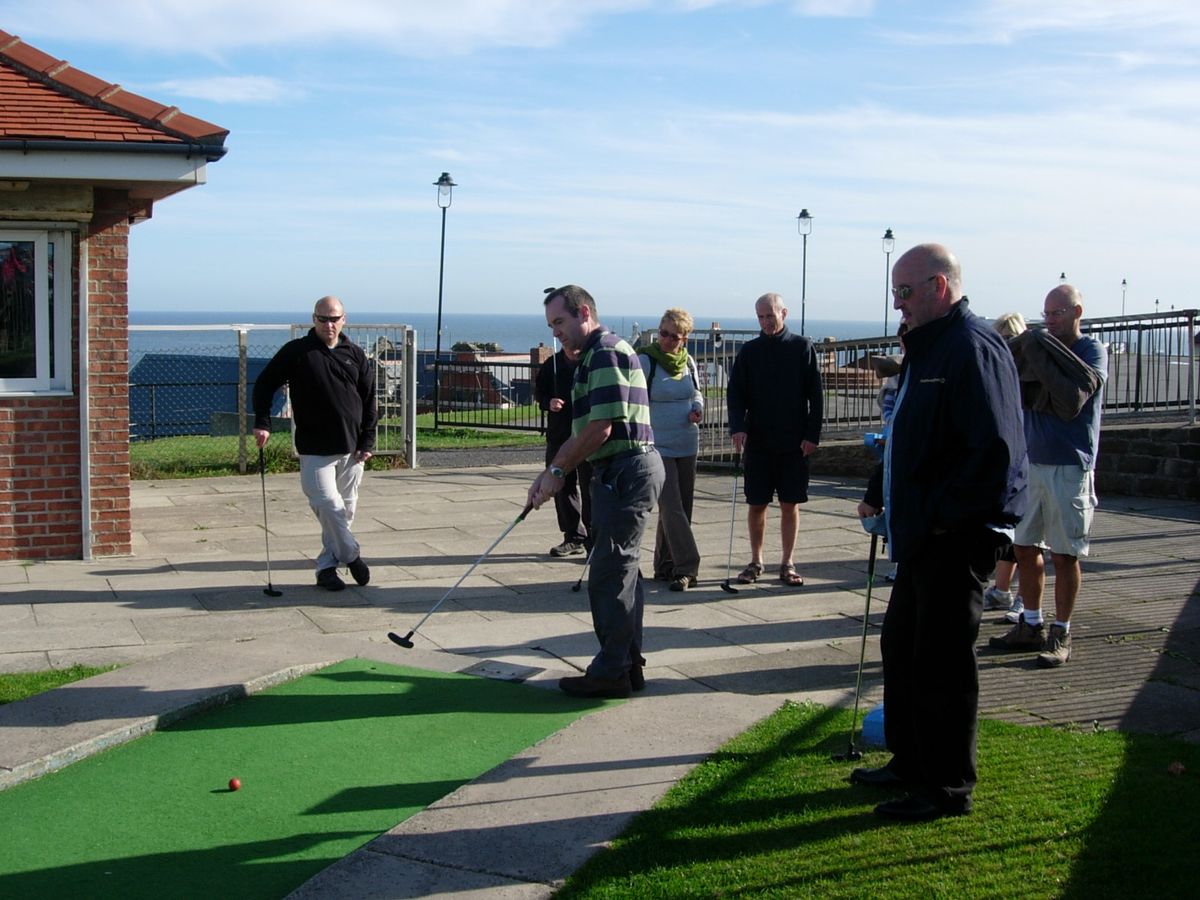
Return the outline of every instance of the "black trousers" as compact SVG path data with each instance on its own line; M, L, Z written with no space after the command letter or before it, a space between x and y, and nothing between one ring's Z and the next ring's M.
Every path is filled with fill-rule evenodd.
M894 757L889 766L935 803L948 807L964 804L975 788L978 697L978 674L975 645L981 620L983 588L1007 542L1003 537L983 528L975 532L932 535L920 553L900 562L882 628L881 647L884 676L885 740Z
M575 469L567 473L562 487L554 496L554 500L559 528L563 532L564 541L587 544L590 548L591 506L590 485L592 470L591 464L585 461ZM545 457L548 466L566 439L555 442L548 442Z

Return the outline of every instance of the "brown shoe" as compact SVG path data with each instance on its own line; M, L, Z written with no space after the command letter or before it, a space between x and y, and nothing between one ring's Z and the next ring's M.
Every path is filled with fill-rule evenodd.
M1016 625L1002 636L993 637L989 639L989 646L994 649L1009 651L1039 651L1045 646L1045 632L1044 623L1034 626L1028 625L1022 612Z
M1044 650L1038 654L1037 663L1039 667L1052 668L1061 666L1069 661L1071 653L1071 637L1069 632L1060 625L1055 624L1051 626Z

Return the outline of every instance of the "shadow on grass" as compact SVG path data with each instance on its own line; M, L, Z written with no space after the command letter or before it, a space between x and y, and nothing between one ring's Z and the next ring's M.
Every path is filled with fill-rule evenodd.
M1194 811L1200 807L1200 748L1166 738L1024 727L984 720L980 732L981 778L974 816L908 825L888 823L870 814L874 803L891 795L845 782L852 763L833 762L829 754L843 750L850 713L790 704L725 747L685 778L652 810L640 816L611 849L592 858L568 882L558 897L755 896L1193 896ZM1179 759L1191 774L1173 776L1166 767ZM887 754L875 752L859 765L881 765Z

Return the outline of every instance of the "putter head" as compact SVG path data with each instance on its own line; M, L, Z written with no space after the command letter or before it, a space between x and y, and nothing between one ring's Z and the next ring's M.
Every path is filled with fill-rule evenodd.
M729 580L725 580L720 586L722 591L729 594L738 594L739 590L735 588L730 584Z
M851 745L845 753L833 754L831 758L835 761L859 761L862 757L861 752Z
M576 592L577 593L581 591L582 584L582 580L580 580L571 588L572 592Z
M269 587L263 589L263 593L267 596L272 597L279 597L283 596L282 591L275 589L271 586L267 586Z
M386 635L390 640L404 648L409 649L413 648L414 644L411 639L414 632L410 631L408 634L402 637L394 632L390 632Z

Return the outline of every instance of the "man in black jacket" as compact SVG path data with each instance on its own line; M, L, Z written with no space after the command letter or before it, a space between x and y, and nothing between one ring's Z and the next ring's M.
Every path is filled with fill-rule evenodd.
M795 568L793 554L798 528L798 504L807 502L809 475L807 458L819 444L823 415L822 383L816 356L811 340L792 333L785 325L787 311L779 294L769 293L758 298L755 307L762 334L744 345L737 355L727 387L729 428L736 453L744 454L745 489L752 560L737 578L743 584L753 583L762 573L767 507L777 493L781 512L781 560L778 578L787 586L802 586L804 581Z
M535 377L534 394L541 409L547 412L545 460L548 466L572 434L573 411L571 396L579 352L568 353L564 347L540 366ZM563 486L554 496L558 524L563 534L563 541L549 550L554 557L577 556L587 552L591 519L590 487L591 465L585 461L576 468L566 473Z
M338 592L346 587L338 573L338 567L345 564L358 585L367 585L370 577L369 566L361 559L359 544L351 531L363 469L375 446L377 415L374 367L361 349L342 334L346 314L338 298L326 295L317 302L313 316L314 327L303 337L286 343L262 371L254 386L255 441L261 449L270 437L270 412L272 396L287 383L295 429L295 444L300 456L302 488L322 528L322 549L317 559L317 585Z
M891 556L899 564L880 639L884 674L885 739L893 758L882 768L853 770L851 782L887 788L907 788L908 796L876 805L878 815L899 820L919 820L970 813L976 777L978 674L974 647L982 614L982 589L1024 511L1027 467L1017 371L1011 353L990 325L970 312L956 258L943 245L917 245L899 258L892 271L894 305L908 326L898 394L882 470L876 473L858 510L863 518L885 511Z

